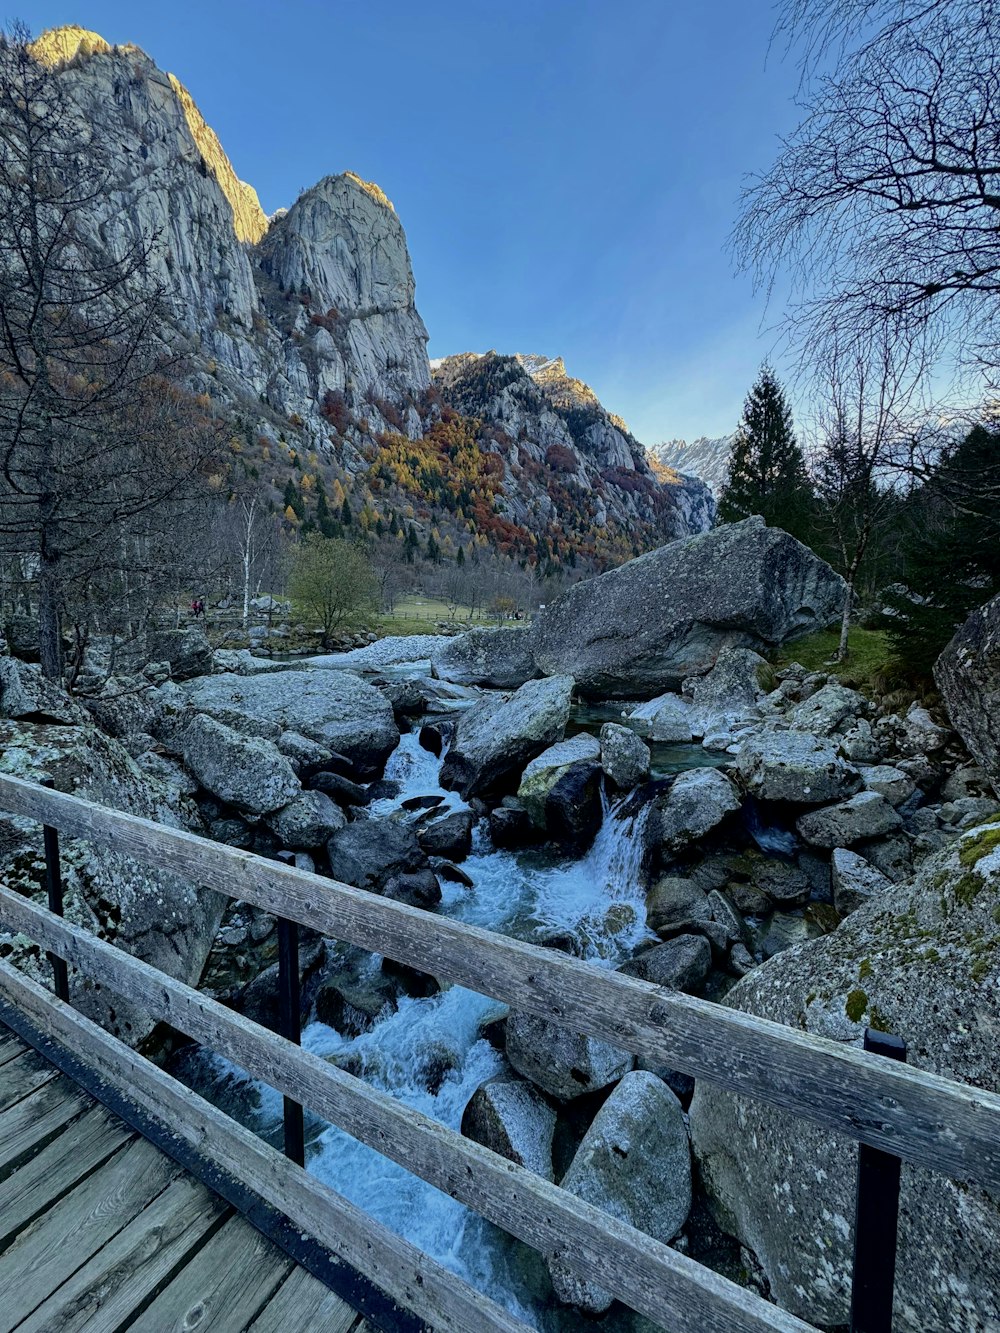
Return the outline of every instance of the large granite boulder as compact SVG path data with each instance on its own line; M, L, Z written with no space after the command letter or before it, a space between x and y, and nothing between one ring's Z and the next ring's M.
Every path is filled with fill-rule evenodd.
M569 717L574 680L566 675L528 682L508 698L501 696L489 697L462 714L441 770L441 786L458 789L465 798L511 786L525 764L562 737Z
M870 710L870 704L860 693L833 679L806 699L797 704L789 713L788 720L792 727L819 736L828 736L850 729L857 719L865 717Z
M682 1229L690 1210L692 1194L690 1150L681 1104L665 1083L650 1072L639 1070L626 1074L597 1113L561 1182L562 1188L625 1223L635 1227L659 1241L668 1242ZM593 1315L605 1312L614 1297L591 1276L579 1274L561 1259L548 1262L557 1297Z
M602 726L600 734L600 751L602 767L606 776L621 791L628 791L643 782L649 777L651 766L651 754L648 746L632 729L609 721Z
M315 669L269 673L253 676L221 674L199 678L182 687L187 705L233 727L236 716L243 720L240 730L259 724L267 733L277 725L279 732L293 731L347 758L365 770L379 770L400 739L390 704L378 690L350 672Z
M628 715L629 724L637 734L657 742L679 744L691 744L697 723L690 703L674 692L667 692L641 704Z
M333 834L344 828L348 822L342 810L322 791L308 790L302 792L288 804L270 816L267 821L271 829L285 848L305 850L314 850L324 845Z
M911 882L886 887L845 919L836 931L774 957L737 983L725 1000L735 1008L826 1038L858 1044L868 1024L896 1033L907 1041L911 1065L997 1093L1000 1089L1000 1010L995 1002L1000 982L1000 824L973 829L948 849L926 860ZM848 1323L856 1152L854 1142L755 1100L740 1098L699 1080L690 1113L692 1139L704 1184L721 1225L756 1253L778 1303L823 1328ZM908 1166L903 1169L894 1329L917 1333L930 1329L985 1329L1000 1326L1000 1202L976 1186Z
M244 735L205 714L196 714L183 732L182 753L185 765L205 789L241 812L255 817L268 814L287 805L301 793L301 785L289 762L271 741L258 737Z
M395 876L425 869L428 863L413 831L400 823L387 819L369 819L352 822L333 834L327 846L331 873L335 879L369 891L379 892Z
M186 983L197 984L228 899L158 865L140 863L120 853L80 839L62 837L60 846L66 918ZM122 746L91 724L76 726L7 721L0 724L0 771L35 783L51 776L55 789L172 827L202 832L196 808L176 786L139 767ZM0 814L0 854L7 886L45 904L41 857L42 829L29 820ZM72 1003L122 1039L134 1045L146 1037L155 1025L147 1013L70 971ZM5 935L0 925L0 952L50 987L52 974L46 960L24 938Z
M522 774L517 797L538 827L543 828L545 824L545 805L550 792L572 765L601 759L601 743L590 734L581 733L571 738L554 744L528 763Z
M492 1078L478 1088L469 1102L462 1117L461 1131L467 1137L549 1180L553 1180L552 1145L556 1122L556 1112L531 1083L508 1074Z
M691 696L694 734L708 737L729 731L760 716L759 702L766 692L763 685L772 669L760 654L745 648L723 648L710 672L685 682L685 692Z
M852 795L863 783L857 769L842 758L833 742L814 737L804 732L764 730L750 737L742 744L736 765L737 771L747 791L761 800L805 804L820 804Z
M145 654L147 662L164 662L169 664L171 676L175 681L184 681L211 673L213 669L213 652L203 629L193 625L176 629L153 632L146 637Z
M545 674L571 674L584 694L600 697L642 697L678 687L686 677L707 672L725 647L746 647L760 652L827 625L841 613L845 584L828 566L790 535L753 518L668 544L589 581L575 585L540 612L534 627L536 661Z
M726 819L740 810L742 802L740 796L731 780L718 769L710 768L689 769L678 775L662 802L658 802L660 839L665 852L669 856L680 852L720 825Z
M815 846L826 848L845 847L892 832L901 826L902 819L883 794L875 791L863 791L840 803L808 812L797 821L796 828L805 841Z
M43 676L39 666L26 663L10 657L0 657L0 717L14 720L67 725L82 725L90 721L87 712L66 693L59 685Z
M447 641L435 654L432 665L433 675L441 680L455 684L501 689L515 689L540 675L534 659L532 631L527 628L502 627L472 629Z
M996 792L1000 796L1000 594L970 616L944 650L934 667L934 675L950 719L971 753L988 775Z

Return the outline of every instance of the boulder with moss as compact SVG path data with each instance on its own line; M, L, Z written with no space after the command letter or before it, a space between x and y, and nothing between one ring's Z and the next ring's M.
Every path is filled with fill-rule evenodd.
M995 1002L1000 980L1000 822L979 826L924 863L911 882L888 886L846 918L835 932L780 954L739 981L725 1001L737 1009L833 1040L859 1045L866 1025L894 1032L906 1039L911 1065L994 1092L1000 1092L1000 1010ZM698 1083L690 1115L692 1138L704 1183L719 1224L756 1254L778 1303L810 1322L824 1326L845 1324L849 1316L855 1148L853 1142L775 1108ZM957 1183L923 1169L907 1168L903 1174L894 1329L921 1333L928 1328L985 1329L1000 1325L1000 1201L973 1184Z

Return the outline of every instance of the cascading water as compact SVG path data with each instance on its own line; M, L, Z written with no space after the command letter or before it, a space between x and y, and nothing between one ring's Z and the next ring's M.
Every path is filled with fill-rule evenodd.
M484 821L475 830L473 850L463 865L475 884L472 890L444 881L439 912L463 921L528 940L546 931L572 932L579 955L610 967L631 953L639 941L648 936L640 871L646 810L621 818L605 804L603 823L588 854L574 862L540 850L518 852L493 850ZM577 1316L555 1307L543 1266L531 1253L436 1189L333 1127L314 1126L306 1163L310 1172L545 1333L577 1327ZM425 999L401 998L395 1012L386 1011L370 1030L350 1038L319 1022L304 1029L302 1045L445 1125L459 1130L464 1109L478 1086L505 1067L504 1059L480 1034L487 1023L506 1014L505 1006L458 986ZM256 1130L277 1142L281 1121L281 1097L271 1089L251 1084L240 1071L207 1053L185 1062L184 1076L207 1096L226 1102ZM407 817L401 802L416 796L441 795L440 809L468 808L456 793L443 791L438 780L442 761L420 747L415 732L404 735L386 768L386 779L399 785L396 793L369 806L372 817ZM626 1327L616 1315L609 1326Z

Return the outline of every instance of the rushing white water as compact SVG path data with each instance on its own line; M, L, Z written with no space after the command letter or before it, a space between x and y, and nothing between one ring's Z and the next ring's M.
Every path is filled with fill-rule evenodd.
M463 865L475 884L472 890L444 881L441 914L529 940L546 931L573 932L579 955L610 967L630 953L647 932L640 869L644 813L621 819L608 807L590 852L576 862L539 850L512 852L493 849L484 820L475 830L473 850ZM336 1128L319 1126L307 1152L310 1172L536 1327L548 1330L577 1328L576 1315L555 1308L540 1261L450 1198ZM475 1088L506 1066L503 1058L480 1034L485 1024L507 1012L501 1004L458 986L426 999L402 998L395 1013L387 1010L371 1030L351 1038L317 1022L306 1027L303 1047L348 1069L372 1085L456 1130ZM385 778L400 785L397 793L370 806L373 818L396 814L410 796L442 795L442 809L467 808L458 796L439 787L440 761L419 746L415 732L403 736L387 767ZM249 1084L244 1075L216 1057L204 1055L191 1079L209 1096L237 1097L254 1128L276 1140L281 1122L281 1099L273 1090Z

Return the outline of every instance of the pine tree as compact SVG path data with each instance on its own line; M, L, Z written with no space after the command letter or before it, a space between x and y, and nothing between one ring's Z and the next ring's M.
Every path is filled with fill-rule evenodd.
M284 489L283 502L286 509L291 509L295 516L301 520L305 513L305 507L301 496L292 478L289 476Z
M456 564L460 567L464 567L466 560L463 546L459 545L456 558Z
M345 495L342 507L341 521L345 528L353 523L353 516L349 500L349 498Z
M744 404L743 415L731 455L729 479L720 497L718 511L720 522L737 522L752 515L760 515L769 526L779 527L805 541L810 522L811 496L803 454L795 438L791 414L782 389L770 367L764 365Z

